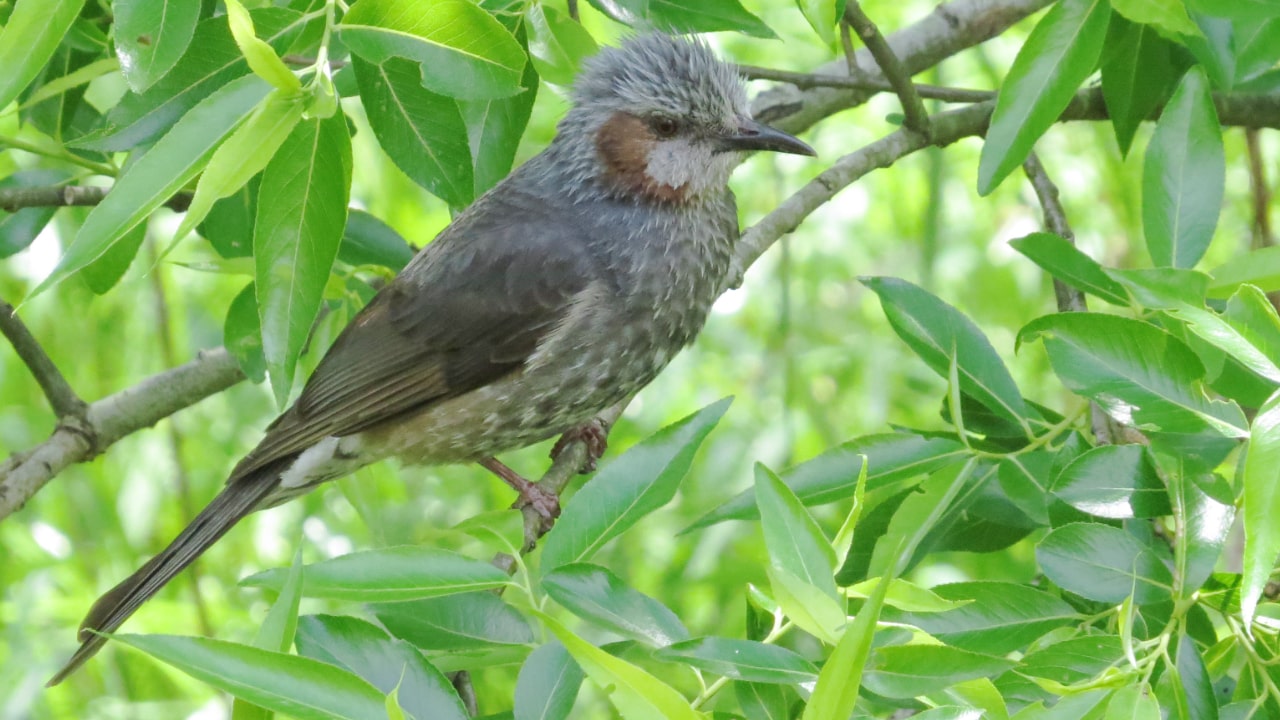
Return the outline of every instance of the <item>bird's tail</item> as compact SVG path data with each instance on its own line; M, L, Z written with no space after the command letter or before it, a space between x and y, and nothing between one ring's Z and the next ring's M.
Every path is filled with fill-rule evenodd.
M57 685L93 656L108 639L100 633L111 633L127 620L137 609L220 538L241 519L255 510L277 485L278 473L269 467L228 484L167 547L130 576L105 594L94 604L80 626L79 638L82 644L69 661L46 685Z

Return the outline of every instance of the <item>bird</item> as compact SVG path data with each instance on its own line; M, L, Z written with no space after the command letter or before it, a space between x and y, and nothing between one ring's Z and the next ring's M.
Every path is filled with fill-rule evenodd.
M427 465L478 462L501 475L546 519L558 513L557 499L504 467L494 456L568 432L580 432L598 448L603 439L591 431L594 416L644 388L700 331L729 271L740 232L729 176L747 151L816 154L804 141L752 119L743 78L699 39L647 31L585 59L552 143L465 209L356 315L323 356L294 403L268 426L260 443L234 466L222 490L167 547L92 605L79 630L80 647L48 684L58 684L87 661L140 606L249 513L274 506L386 457Z

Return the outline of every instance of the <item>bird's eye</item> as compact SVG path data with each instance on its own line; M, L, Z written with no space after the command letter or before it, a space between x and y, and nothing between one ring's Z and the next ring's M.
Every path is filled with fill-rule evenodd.
M668 116L656 116L650 120L650 126L653 131L659 138L666 139L673 137L679 131L679 124L676 119Z

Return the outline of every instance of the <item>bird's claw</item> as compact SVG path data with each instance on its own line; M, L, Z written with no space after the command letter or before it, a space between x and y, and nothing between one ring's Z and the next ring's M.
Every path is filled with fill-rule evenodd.
M545 532L550 530L561 513L559 496L536 483L529 482L527 486L520 490L519 497L512 507L523 511L526 507L530 508L537 514L541 531Z
M584 475L595 471L599 460L607 449L607 438L608 432L599 418L593 418L589 423L568 430L559 438L553 447L550 454L553 461L557 459L571 443L579 441L585 443L588 453L579 472Z

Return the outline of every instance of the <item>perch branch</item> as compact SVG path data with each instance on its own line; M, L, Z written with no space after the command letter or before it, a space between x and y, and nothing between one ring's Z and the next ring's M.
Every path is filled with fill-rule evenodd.
M16 511L49 481L69 465L88 460L119 439L240 382L244 377L234 359L222 348L201 352L193 361L150 377L131 387L88 405L82 420L71 416L63 417L49 439L29 451L12 455L0 465L0 521Z

